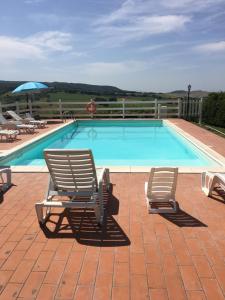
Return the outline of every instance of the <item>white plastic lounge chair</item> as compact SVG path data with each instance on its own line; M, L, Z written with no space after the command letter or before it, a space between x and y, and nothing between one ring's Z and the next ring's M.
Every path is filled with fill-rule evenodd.
M103 185L105 185L108 191L110 182L109 179L109 170L104 168L96 169L95 166L91 150L45 150L44 152L46 163L48 167L50 175L50 179L48 191L45 200L40 203L35 203L36 211L39 223L42 224L45 222L46 218L50 212L50 207L73 208L90 208L94 209L98 224L102 224L104 215L103 202ZM69 197L69 201L57 201L53 198L56 196L65 196ZM43 210L47 206L47 210L45 216Z
M208 196L211 196L212 194L212 192L216 186L221 186L219 187L225 191L225 173L219 173L203 172L202 175L202 189L204 193Z
M47 121L45 120L36 120L32 117L30 113L26 113L25 116L26 116L25 120L28 120L30 123L31 124L37 125L39 129L40 128L45 128L47 124Z
M0 182L1 180L0 190L4 192L5 191L11 186L11 171L10 167L5 167L0 166ZM5 177L7 178L4 178Z
M2 129L17 130L19 130L19 134L20 133L23 131L27 133L33 133L35 131L36 127L35 125L25 124L23 124L19 121L10 121L6 120L4 116L0 113L0 122Z
M14 130L2 129L0 127L0 135L1 141L4 136L7 142L8 141L9 141L17 139L17 134L18 136L19 132L18 130Z
M145 190L146 200L148 208L149 213L171 213L177 211L177 204L175 199L175 195L177 182L178 172L178 168L152 168L149 177L149 181L145 183ZM172 206L168 208L168 205ZM163 206L164 203L164 208Z
M36 126L39 128L43 128L45 125L45 123L41 121L31 120L28 118L23 119L23 118L16 113L16 112L9 110L10 111L6 111L8 112L6 113L14 119L14 121L19 122L22 124L27 124L31 125Z

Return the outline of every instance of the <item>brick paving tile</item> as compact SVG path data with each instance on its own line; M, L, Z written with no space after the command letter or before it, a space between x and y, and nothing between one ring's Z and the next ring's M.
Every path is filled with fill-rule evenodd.
M17 245L16 248L16 250L28 250L32 244L34 240L35 236L33 235L24 235L23 237Z
M158 289L165 288L165 285L164 276L162 272L161 267L160 265L151 264L147 264L147 270L148 286L151 288Z
M108 287L97 287L94 289L94 293L93 298L95 300L110 300L111 298L111 289Z
M23 258L27 259L31 259L36 260L40 254L45 244L46 243L34 242L31 246L26 253L25 257Z
M114 261L114 253L110 252L103 252L101 251L99 258L98 272L101 273L113 273Z
M97 269L98 263L94 261L90 261L87 263L84 261L81 271L78 283L80 285L94 285Z
M63 273L65 266L66 262L65 261L61 261L53 260L50 265L44 280L44 283L49 284L57 284L59 283Z
M22 287L22 284L12 283L8 283L0 296L0 300L5 300L16 299Z
M42 251L36 262L36 263L33 269L35 271L47 271L49 267L55 253L56 252L50 251Z
M22 261L18 266L16 270L13 274L10 280L10 282L19 283L24 283L29 275L32 269L34 264L34 260L22 260Z
M0 295L1 293L5 287L9 280L13 272L11 271L1 271L0 269Z
M4 264L1 268L3 270L15 270L21 261L25 254L25 251L18 251L14 250L8 258Z
M129 284L129 263L115 263L114 266L114 271L113 286L128 286Z
M186 290L201 290L201 285L196 271L194 267L190 266L180 266L181 275L185 286Z
M130 258L130 273L133 274L146 274L146 271L145 258L144 254L140 253L131 253Z
M56 251L54 258L54 260L67 260L68 257L70 253L72 248L72 244L70 243L63 243L61 244L60 244Z
M216 275L216 277L224 294L225 297L225 265L220 265L222 266L214 266L213 269Z
M57 286L49 284L43 284L40 289L36 299L39 300L50 300L54 299L56 291Z
M74 295L74 300L92 300L93 298L93 287L85 286L78 286L76 290L75 297Z
M168 300L168 298L167 291L164 289L149 289L149 293L150 297L151 300Z
M74 273L69 270L69 267L68 270L67 268L62 276L59 286L57 290L56 297L58 299L72 299L75 292L76 287L78 279L78 273Z
M38 293L44 278L45 274L44 272L31 272L22 289L19 295L19 297L24 298L31 299L36 297Z
M0 252L0 259L7 259L10 255L13 250L16 246L17 243L15 242L5 242L5 244L1 247Z
M27 230L27 228L22 228L20 227L18 228L13 232L12 233L8 239L8 241L13 241L17 242L20 241L25 234L25 233Z
M149 299L148 287L147 282L147 277L144 275L131 275L130 288L130 293L131 299L135 299L140 300L145 299Z
M206 299L205 295L203 291L187 291L187 294L188 300L206 300Z
M128 287L113 287L112 290L112 300L119 300L117 299L125 300L129 300L130 298L130 292Z
M116 247L115 254L115 262L129 262L129 247L118 247L117 249Z
M192 259L194 263L196 269L199 277L208 277L210 278L215 277L215 276L209 263L206 257L201 255L199 256L192 256Z
M204 255L204 253L199 240L194 238L188 238L185 240L190 254L193 255Z
M204 291L206 295L207 299L211 300L224 300L224 297L221 290L219 285L216 279L206 278L202 278L201 281Z
M174 299L181 300L186 299L186 295L185 291L181 277L177 264L175 257L172 255L166 255L164 258L163 267L166 285L169 298Z
M173 250L172 245L170 238L160 238L162 237L158 238L158 242L161 255L161 256L164 255L169 254L173 254Z
M109 273L97 273L95 284L95 287L106 287L111 288L112 286L112 282L113 276L112 272L111 274Z
M151 244L146 244L145 247L145 259L146 263L160 264L161 262L161 260L159 250L157 243L149 243Z

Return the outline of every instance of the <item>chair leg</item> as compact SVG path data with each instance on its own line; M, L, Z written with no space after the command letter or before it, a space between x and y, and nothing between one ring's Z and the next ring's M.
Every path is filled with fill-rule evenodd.
M100 206L96 206L94 209L96 218L98 224L102 225L103 219L102 214L101 216L101 211Z
M106 185L107 191L109 191L110 187L110 180L109 169L108 168L104 169L107 171L105 171Z
M44 223L45 217L43 215L43 204L41 203L36 203L35 206L37 216L38 220L39 223L42 224Z

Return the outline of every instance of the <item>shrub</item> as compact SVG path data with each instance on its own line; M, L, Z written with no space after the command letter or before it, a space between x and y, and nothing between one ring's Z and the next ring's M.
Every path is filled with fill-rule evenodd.
M225 129L225 92L222 92L218 93L213 93L209 94L208 98L205 99L203 103L203 122L204 122L210 125L214 125L220 127L224 127Z

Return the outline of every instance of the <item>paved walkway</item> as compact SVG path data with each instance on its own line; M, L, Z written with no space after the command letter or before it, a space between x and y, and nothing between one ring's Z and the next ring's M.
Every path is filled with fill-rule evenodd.
M177 200L180 206L180 211L176 214L163 216L148 214L144 198L144 182L148 179L148 174L111 174L112 190L109 196L105 196L106 217L102 231L97 227L93 212L78 211L55 213L51 216L43 230L39 228L34 209L34 203L43 199L47 183L47 174L13 174L13 180L14 186L2 196L0 206L0 300L13 299L105 299L149 299L153 300L168 299L190 299L194 300L203 299L225 299L225 202L217 197L213 199L207 198L200 190L200 176L191 174L179 174L177 193Z

